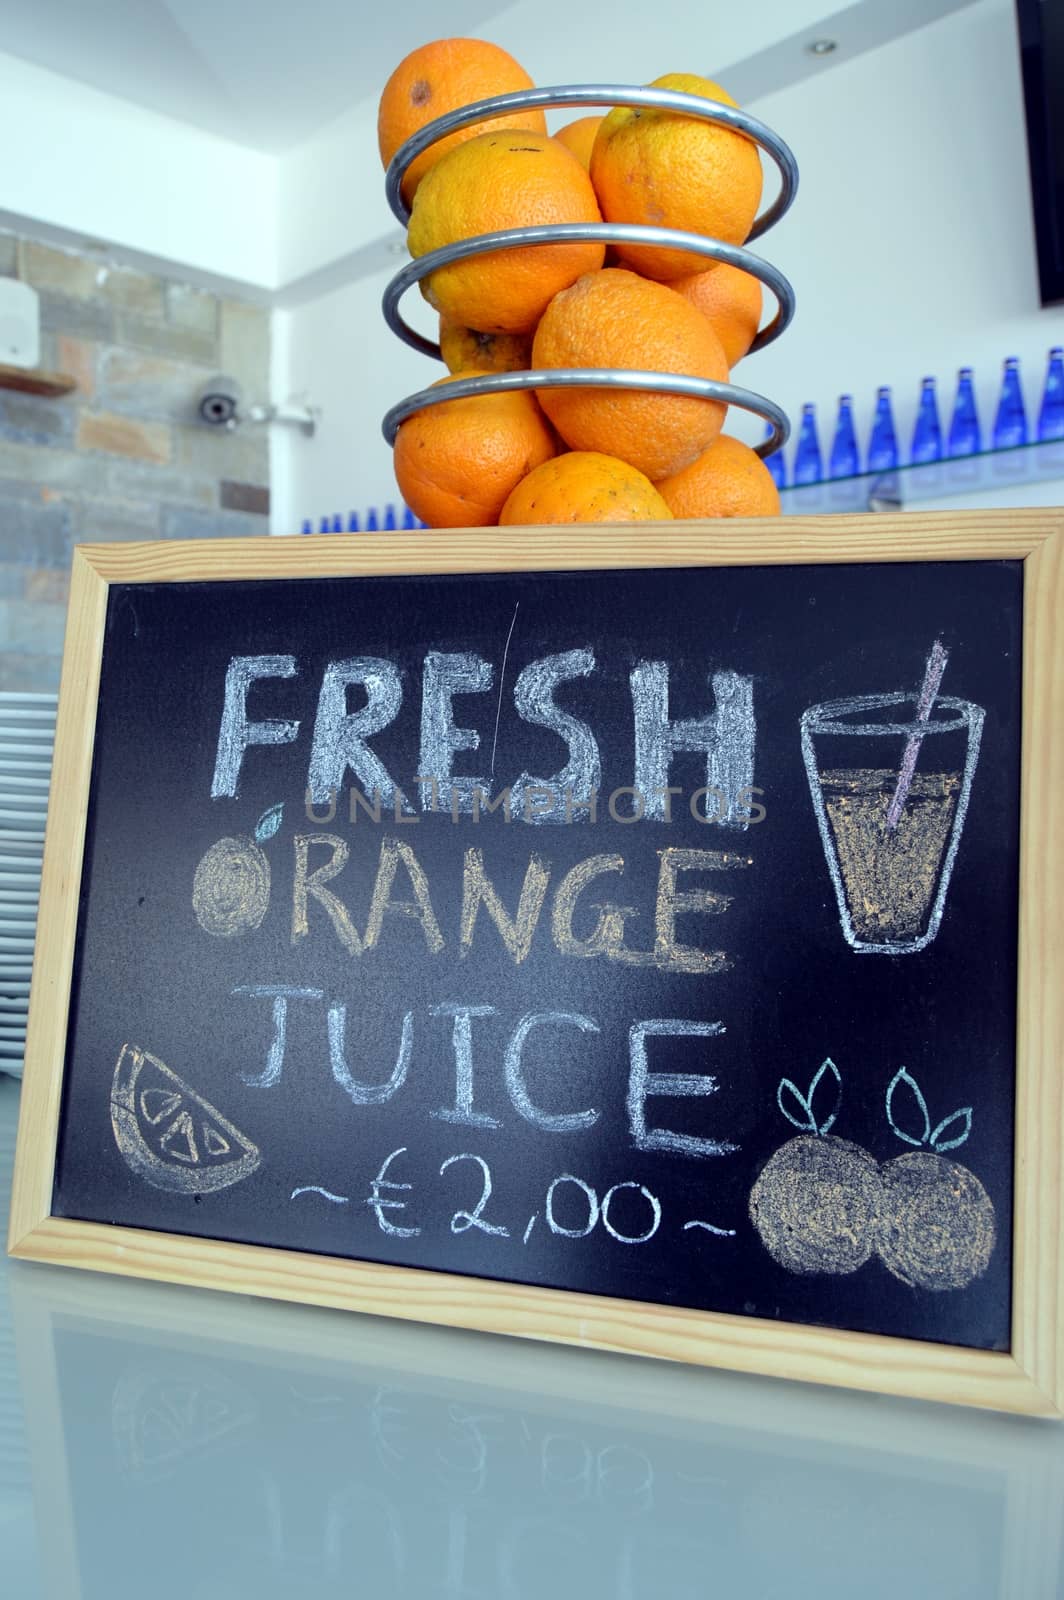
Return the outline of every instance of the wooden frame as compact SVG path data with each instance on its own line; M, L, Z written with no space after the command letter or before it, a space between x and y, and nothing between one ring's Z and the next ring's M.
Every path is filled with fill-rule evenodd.
M797 519L776 522L531 530L503 538L496 532L84 546L75 551L42 887L8 1249L15 1256L284 1299L923 1398L1057 1417L1064 1415L1064 1034L1064 817L1056 797L1064 790L1064 741L1052 737L1064 724L1064 510ZM1012 1348L1002 1353L691 1310L52 1217L51 1203L106 601L109 583L699 566L1000 560L1024 562L1024 642Z

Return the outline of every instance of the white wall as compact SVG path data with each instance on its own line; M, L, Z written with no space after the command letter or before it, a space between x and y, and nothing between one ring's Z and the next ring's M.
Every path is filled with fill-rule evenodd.
M279 202L283 225L280 236L280 282L287 284L359 249L372 239L399 231L399 225L385 201L384 178L377 146L376 105L359 104L282 158L279 174Z
M273 289L277 279L277 163L271 156L199 130L12 57L0 53L0 148L4 153L0 183L0 213L25 231L34 226L44 237L101 240L149 263L180 263L186 274L199 275L207 282Z
M1047 346L1064 340L1064 313L1039 310L1018 61L1011 0L979 0L937 22L750 107L792 144L802 172L801 190L791 215L756 246L792 277L799 301L796 321L780 341L739 368L737 381L777 398L796 420L803 401L817 402L826 448L839 392L854 393L862 443L867 435L876 385L893 385L900 437L907 446L920 379L933 373L950 400L957 367L975 366L984 425L991 421L1004 356L1019 355L1027 380L1029 409L1036 407ZM298 518L395 499L389 454L379 435L380 418L390 403L443 372L404 347L386 331L378 306L389 273L382 272L286 313L291 389L309 388L327 410L318 440L275 440L277 531L298 526ZM609 72L635 81L660 63L656 44L613 41ZM577 77L588 65L567 53L564 70L553 69L542 45L534 69L546 82Z
M294 431L274 429L271 441L271 527L277 533L296 532L304 518L311 518L316 529L321 514L342 513L398 500L389 450L381 434L381 418L393 402L432 383L445 372L443 366L410 349L387 330L379 306L390 275L402 265L400 258L391 258L390 270L359 280L295 310L274 313L275 395L309 393L323 414L315 437L309 440ZM409 322L434 335L436 319L414 289L402 305Z
M796 422L803 401L815 401L828 444L839 392L854 392L861 444L867 441L877 384L893 386L900 443L908 449L921 377L936 376L949 414L958 366L974 367L984 429L992 422L1005 356L1017 355L1024 373L1029 413L1038 406L1048 346L1064 341L1064 308L1039 308L1020 76L1011 0L983 1L836 70L816 85L804 84L765 99L752 108L791 143L801 167L801 189L791 214L756 246L787 272L797 291L798 315L783 339L742 366L740 379L780 400Z

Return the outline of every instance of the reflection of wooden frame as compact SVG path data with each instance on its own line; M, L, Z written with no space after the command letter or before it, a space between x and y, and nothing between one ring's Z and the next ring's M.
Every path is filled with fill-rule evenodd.
M1057 797L1064 789L1064 649L1064 511L1034 511L805 519L746 524L524 531L505 541L496 533L86 546L75 552L44 868L9 1240L14 1255L278 1298L894 1393L1043 1415L1064 1415L1064 1080L1059 1065L1064 1056L1064 829ZM88 793L108 585L137 583L373 575L1019 559L1024 563L1024 646L1013 1311L1011 1350L1001 1353L677 1308L53 1217L51 1203Z

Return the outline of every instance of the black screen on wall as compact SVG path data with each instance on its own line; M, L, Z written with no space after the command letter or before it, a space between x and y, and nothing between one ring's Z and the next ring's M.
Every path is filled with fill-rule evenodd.
M1032 202L1042 304L1046 306L1064 301L1064 3L1060 0L1016 0L1025 107Z

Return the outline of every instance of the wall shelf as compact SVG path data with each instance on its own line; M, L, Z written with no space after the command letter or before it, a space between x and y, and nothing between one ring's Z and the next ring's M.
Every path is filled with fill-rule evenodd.
M76 390L77 380L69 375L8 365L0 363L0 388L46 397L59 397Z
M889 472L869 473L802 486L789 486L780 492L784 515L900 510L917 503L984 491L998 491L1022 484L1061 480L1061 497L1064 501L1064 440L1055 440L1003 450L988 451L965 457L950 458L924 465L902 466Z

